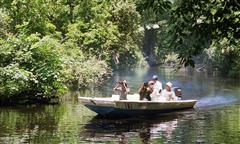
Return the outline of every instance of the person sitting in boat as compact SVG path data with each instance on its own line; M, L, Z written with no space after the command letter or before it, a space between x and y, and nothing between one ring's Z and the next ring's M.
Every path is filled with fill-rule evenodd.
M130 90L128 87L127 81L125 80L121 81L120 80L116 86L115 86L113 90L116 91L120 91L120 100L126 100L127 99L127 95Z
M179 100L183 99L182 98L182 89L179 87L174 87L172 88L175 94L175 95L178 99Z
M159 80L157 75L153 75L152 80L153 82L154 80L154 90L155 90L159 93L161 93L162 89L162 84Z
M150 93L151 101L159 101L159 99L161 95L161 93L159 93L159 90L155 88L154 89L155 83L155 81L151 81L153 80L149 81L149 89L151 89L151 95Z
M149 87L147 82L145 82L140 88L139 90L140 100L145 100L145 99L149 101L151 101L150 93L151 94L152 93L152 89Z
M167 82L165 88L162 92L162 97L163 97L168 101L173 101L177 100L177 98L174 92L173 90L172 92L172 83L171 82Z

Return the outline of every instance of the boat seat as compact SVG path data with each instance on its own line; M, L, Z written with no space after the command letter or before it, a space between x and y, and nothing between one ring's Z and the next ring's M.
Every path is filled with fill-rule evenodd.
M134 94L128 94L127 96L127 100L136 101L138 101L140 99L140 95L136 93ZM120 99L120 95L114 94L113 93L111 99L114 100L119 100Z

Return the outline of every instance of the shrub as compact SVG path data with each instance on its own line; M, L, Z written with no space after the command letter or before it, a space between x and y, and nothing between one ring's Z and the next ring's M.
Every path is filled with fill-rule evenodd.
M0 100L7 99L11 101L17 97L20 98L29 97L26 99L47 99L47 102L54 95L64 90L64 85L61 80L62 76L62 69L60 56L57 50L58 42L54 39L48 37L40 38L36 35L25 36L23 35L18 37L10 37L6 40L1 42L0 47L2 50L0 53L0 74Z
M107 75L111 72L110 68L104 60L98 60L96 57L92 56L86 57L83 53L75 43L68 41L63 44L64 45L62 50L61 51L62 59L64 70L64 72L66 83L72 84L76 84L78 87L82 86L86 86L90 84L91 83L101 83L103 79L103 76Z

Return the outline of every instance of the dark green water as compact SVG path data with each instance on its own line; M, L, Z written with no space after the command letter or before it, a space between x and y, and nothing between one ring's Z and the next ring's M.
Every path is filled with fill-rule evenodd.
M186 144L191 143L205 143L209 144L218 143L234 144L240 142L240 82L236 79L227 79L216 77L211 77L201 73L182 71L174 74L170 69L158 68L140 69L130 71L115 72L113 76L103 87L95 89L78 92L74 92L65 96L61 105L48 106L10 107L0 108L0 143L78 143L167 143L182 143ZM158 74L163 83L169 81L173 82L175 86L181 86L184 94L184 99L199 99L196 108L197 109L163 114L159 116L154 116L146 118L141 117L137 118L113 119L103 119L96 117L94 113L90 111L77 102L77 95L83 95L90 96L94 95L101 96L110 96L112 92L111 89L117 80L126 79L129 83L132 92L136 92L141 82L148 80L154 74Z

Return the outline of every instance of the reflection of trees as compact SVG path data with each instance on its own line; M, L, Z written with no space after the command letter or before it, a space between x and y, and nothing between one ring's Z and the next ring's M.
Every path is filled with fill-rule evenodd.
M232 143L236 143L239 141L240 125L240 113L239 104L236 104L238 105L223 107L213 108L205 108L193 113L186 113L184 117L182 118L181 123L181 124L177 126L173 134L171 141L174 143L178 142L179 143Z
M79 134L81 141L94 142L110 142L112 141L122 143L155 143L153 142L162 143L166 142L169 143L230 143L235 143L239 140L240 124L240 118L239 120L240 113L239 108L239 104L235 104L237 105L226 108L224 107L210 109L208 108L195 111L185 111L171 114L167 114L163 116L156 118L138 118L110 120L104 119L94 118L87 122L84 126L84 130Z
M86 119L82 117L83 113L87 114L89 111L79 110L79 107L76 108L71 105L57 105L53 106L52 105L48 106L39 106L33 107L3 108L0 109L0 143L60 143L64 141L71 143L75 143L79 140L76 134L80 131L81 127L79 127L79 123L85 123Z
M27 107L15 109L5 108L0 110L0 127L1 131L0 134L7 133L6 137L2 136L1 137L0 143L12 143L8 140L12 139L13 143L14 141L23 142L29 142L37 138L41 137L41 135L46 135L50 137L53 136L53 132L54 132L58 123L59 119L63 112L58 109L55 109L54 106L40 106L42 107L25 108ZM40 142L43 140L39 141Z
M159 137L164 140L169 139L171 139L172 132L174 131L177 125L177 119L178 119L180 115L165 115L157 118L140 118L118 119L110 120L108 119L94 118L87 123L84 127L84 131L81 132L80 136L82 140L90 142L99 142L103 140L109 141L109 142L117 139L119 143L128 143L132 141L140 140L144 144L149 142L157 137Z
M228 106L224 106L212 108L204 108L192 111L186 111L167 114L156 117L139 118L117 119L112 120L95 118L92 117L90 111L78 105L45 106L28 108L20 108L16 109L4 108L0 108L0 143L94 143L98 142L103 143L145 143L196 143L236 143L239 141L240 125L240 118L239 104Z

